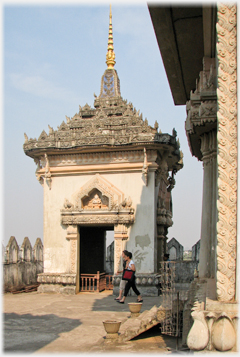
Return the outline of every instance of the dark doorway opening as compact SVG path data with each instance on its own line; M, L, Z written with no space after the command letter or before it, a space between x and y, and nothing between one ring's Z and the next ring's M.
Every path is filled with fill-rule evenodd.
M107 232L114 230L114 226L80 226L79 229L79 271L79 279L80 277L79 286L80 290L89 291L99 289L99 282L106 281L106 268L107 236Z
M93 274L99 271L100 273L104 272L104 263L105 251L104 253L105 247L105 232L104 228L96 227L80 227L80 270L81 274Z

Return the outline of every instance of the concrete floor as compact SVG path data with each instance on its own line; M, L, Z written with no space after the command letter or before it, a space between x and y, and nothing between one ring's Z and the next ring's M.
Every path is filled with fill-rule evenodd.
M172 338L161 334L158 326L142 334L136 338L120 345L116 342L105 339L106 333L102 321L109 319L116 319L123 322L130 317L130 314L127 302L135 302L137 298L133 296L127 297L125 304L120 304L115 301L111 291L105 291L100 293L82 293L75 295L45 294L40 294L36 292L15 294L7 293L3 295L3 325L4 331L3 348L5 353L70 353L68 352L80 353L84 352L93 353L117 352L122 353L174 353L176 348L176 338ZM158 306L161 305L161 297L144 297L144 299L141 311L148 310L154 305Z

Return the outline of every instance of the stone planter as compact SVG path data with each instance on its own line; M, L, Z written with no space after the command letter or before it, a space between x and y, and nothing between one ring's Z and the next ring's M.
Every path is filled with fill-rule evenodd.
M103 323L105 330L107 333L106 338L109 339L113 339L118 337L118 333L121 323L121 321L111 320L104 320Z
M142 303L128 303L129 309L131 313L131 317L138 317L140 315L140 311L142 306Z

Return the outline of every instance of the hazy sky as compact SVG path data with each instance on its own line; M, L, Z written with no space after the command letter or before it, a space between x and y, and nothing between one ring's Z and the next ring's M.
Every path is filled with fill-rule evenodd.
M5 3L2 8L3 24L3 157L3 221L4 225L2 242L6 245L10 237L15 236L20 246L27 235L33 245L38 237L43 238L43 189L35 177L36 166L33 160L25 155L23 150L24 132L31 138L38 138L44 129L48 134L48 124L55 129L65 120L65 115L72 117L79 109L79 105L83 106L87 103L93 108L94 92L99 96L101 78L106 68L105 60L107 49L109 14L109 4L103 3L61 5L53 2L52 5L22 5ZM168 83L146 3L119 4L112 1L113 40L116 59L115 69L118 73L122 98L133 103L134 107L141 112L151 126L157 120L163 133L172 133L172 128L176 129L184 156L184 168L176 174L176 185L172 192L173 202L173 227L169 229L168 238L175 237L186 249L190 249L200 238L203 169L201 162L191 155L187 142L184 125L186 117L186 106L175 106Z

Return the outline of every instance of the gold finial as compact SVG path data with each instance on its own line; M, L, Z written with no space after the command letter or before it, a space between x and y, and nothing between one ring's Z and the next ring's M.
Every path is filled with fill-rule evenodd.
M113 45L112 25L112 18L111 5L110 3L110 7L109 24L109 28L108 45L106 57L106 63L109 69L110 68L114 68L115 63L115 55Z

